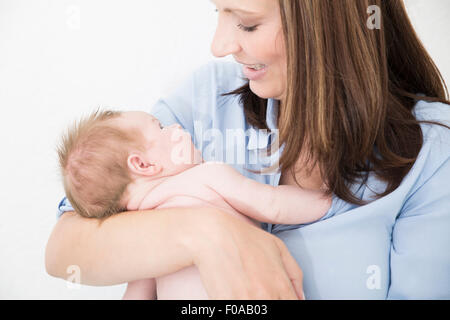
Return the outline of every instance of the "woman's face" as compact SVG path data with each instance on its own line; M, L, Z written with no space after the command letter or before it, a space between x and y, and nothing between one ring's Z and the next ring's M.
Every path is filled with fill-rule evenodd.
M218 24L211 48L213 55L217 57L224 57L231 54L237 62L243 64L243 72L250 81L250 88L256 95L262 98L273 98L279 100L284 100L286 88L287 71L284 41L278 0L211 0L216 6L218 13Z

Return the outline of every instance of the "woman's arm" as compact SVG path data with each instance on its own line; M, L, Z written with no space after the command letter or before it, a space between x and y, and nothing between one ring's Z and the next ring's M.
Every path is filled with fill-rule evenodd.
M207 208L176 208L149 211L122 213L101 221L83 218L74 213L66 213L60 218L51 235L46 250L46 269L50 275L66 279L70 275L65 272L70 265L77 265L81 271L80 280L82 284L102 286L112 285L169 274L194 264L198 267L204 284L210 298L215 299L291 299L302 298L302 272L282 241L272 235L218 210Z
M190 236L190 231L186 228L182 228L181 224L187 225L187 218L199 218L205 214L202 210L197 210L196 214L190 214L184 210L165 210L122 213L108 218L103 221L84 218L73 212L66 212L58 221L49 239L46 250L46 269L50 275L61 278L66 278L70 275L66 273L67 268L72 265L78 266L81 273L80 283L94 286L113 285L136 280L156 277L192 265L192 257L187 250L187 242Z

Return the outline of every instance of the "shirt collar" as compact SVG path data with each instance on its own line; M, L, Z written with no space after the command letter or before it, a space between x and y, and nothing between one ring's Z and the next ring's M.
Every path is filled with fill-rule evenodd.
M270 132L266 130L258 130L252 127L249 131L249 141L247 147L248 150L252 150L265 149L268 147L269 141ZM273 99L268 99L266 117L266 123L270 130L277 130L278 106L278 101Z

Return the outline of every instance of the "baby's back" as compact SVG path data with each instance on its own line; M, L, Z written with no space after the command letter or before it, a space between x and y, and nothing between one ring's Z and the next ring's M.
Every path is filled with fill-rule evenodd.
M156 279L157 291L157 300L205 300L209 299L201 281L200 274L196 266L192 266L171 274ZM256 222L241 214L228 204L219 194L204 186L189 181L189 184L184 184L189 187L188 196L176 196L171 198L163 204L157 207L157 209L176 207L211 207L218 208L249 223L259 226ZM180 184L182 181L178 181Z

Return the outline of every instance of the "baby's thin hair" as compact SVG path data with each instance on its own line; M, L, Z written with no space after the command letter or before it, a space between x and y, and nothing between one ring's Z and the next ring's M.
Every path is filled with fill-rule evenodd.
M142 134L137 130L126 130L122 128L115 122L123 113L119 111L102 110L98 109L86 117L74 122L63 136L57 150L66 196L77 213L84 217L91 218L104 218L127 210L121 202L128 185L132 180L127 167L127 157L132 148L136 150L141 150Z

